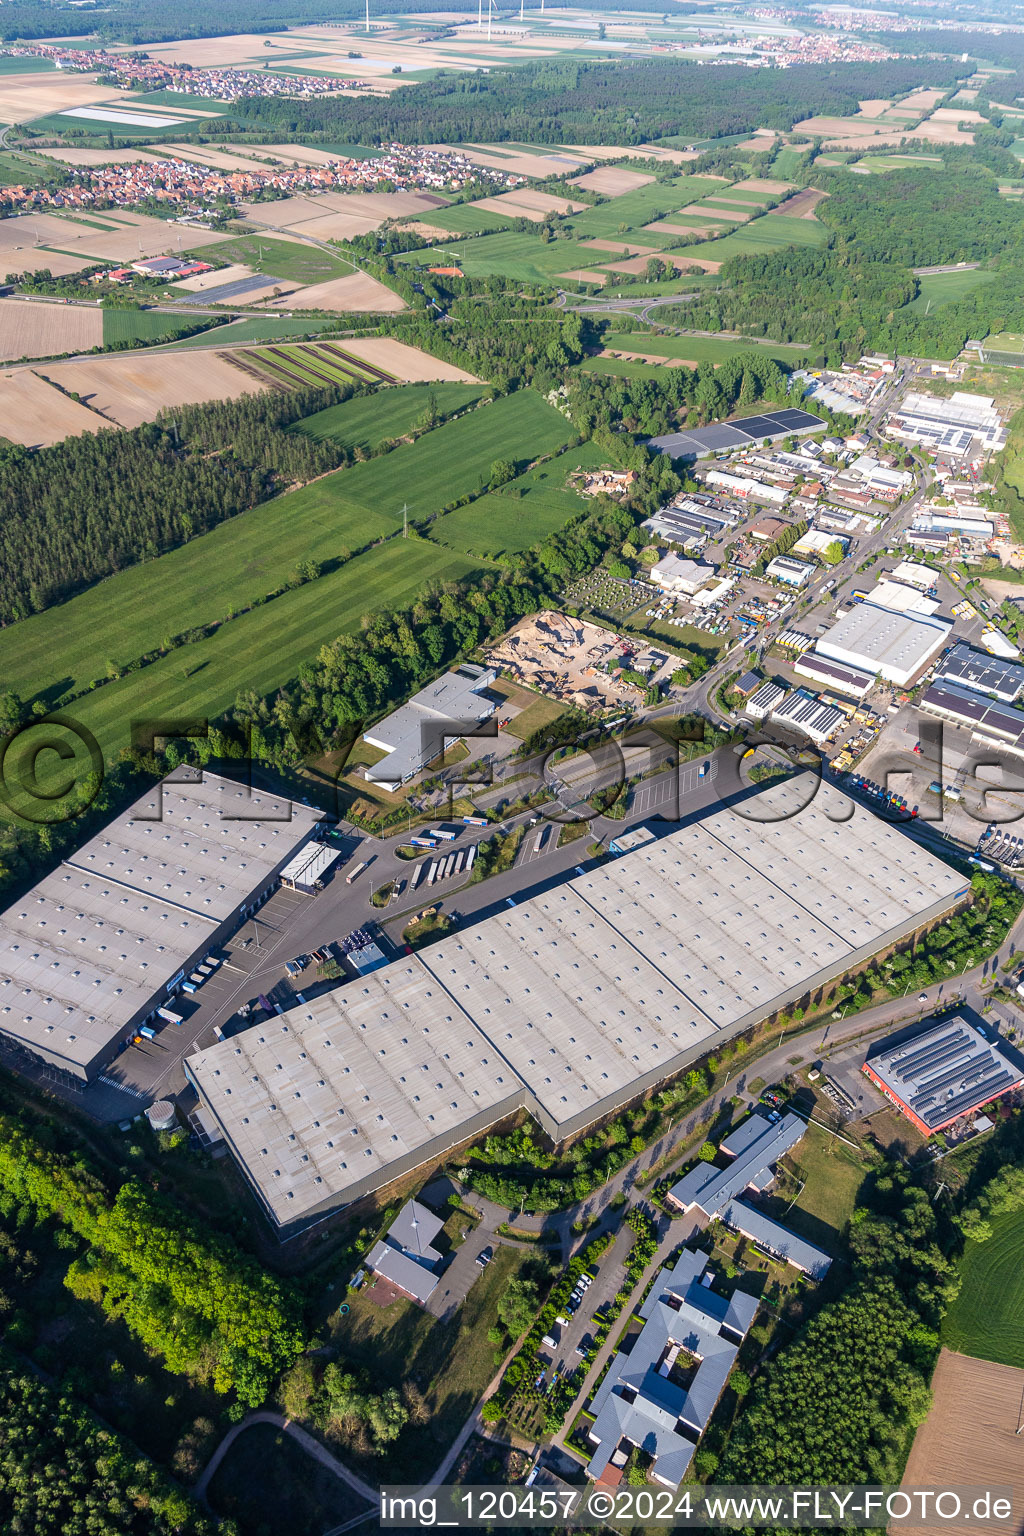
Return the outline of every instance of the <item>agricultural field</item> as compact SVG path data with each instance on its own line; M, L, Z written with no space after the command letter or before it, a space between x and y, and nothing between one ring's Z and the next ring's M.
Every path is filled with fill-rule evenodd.
M337 328L337 322L333 320L302 317L291 319L269 316L242 319L214 327L210 330L174 343L173 351L215 346L231 346L259 342L271 342L299 338Z
M102 311L102 341L104 346L112 346L138 340L148 341L164 337L172 341L180 332L201 320L201 315L191 319L179 314L162 313L156 310L107 309Z
M942 305L962 298L984 284L992 280L996 273L984 270L967 270L963 271L924 275L918 278L919 294L900 312L925 313Z
M607 351L633 354L638 358L643 357L685 360L692 365L705 361L718 364L745 352L764 353L786 366L796 367L811 354L805 349L782 343L767 343L755 339L665 335L652 332L613 333L605 334L603 341ZM606 358L590 359L588 366L604 363Z
M74 361L39 364L38 375L71 395L78 395L94 414L98 427L133 427L154 419L160 410L178 405L232 398L261 391L265 386L258 372L250 374L233 365L228 355L213 351L204 357L201 369L186 355L162 352L130 351ZM37 441L29 439L7 432L15 441Z
M86 351L102 344L104 337L104 320L101 312L83 307L59 306L14 299L0 299L0 362L15 361L24 357L41 358L79 351Z
M469 278L503 275L514 281L544 285L550 284L553 277L571 268L595 263L597 256L574 241L558 237L545 244L539 236L510 230L467 240L447 246L440 245L429 251L416 251L400 259L403 265L414 267L444 264L458 265Z
M560 447L568 433L568 423L536 394L527 391L504 398L371 461L331 474L243 513L176 550L112 576L66 602L0 631L0 676L27 699L79 693L106 675L109 661L121 667L161 647L166 637L223 620L279 588L303 559L320 563L324 573L315 581L225 625L232 632L251 619L254 632L262 621L271 645L281 616L303 591L312 611L319 611L313 591L343 593L346 601L335 608L332 623L357 625L359 614L394 597L387 587L388 549L396 572L432 571L470 568L462 554L411 539L379 546L343 563L349 555L400 529L402 500L409 499L412 515L423 515L479 486L496 456L511 456L526 444L533 455ZM412 409L409 389L390 390L348 402L366 432L375 402L389 420L392 399L400 399L405 410ZM182 665L186 651L176 651L134 677L154 680ZM52 656L60 653L67 673L54 680ZM364 592L350 575L357 568L370 572ZM586 450L577 450L559 476L586 459ZM237 675L251 676L248 664ZM315 654L313 642L303 654Z
M401 523L403 505L407 505L410 519L424 518L463 496L477 493L488 481L493 463L499 460L511 461L521 472L534 458L563 448L572 430L565 418L532 390L526 389L493 402L379 458L355 465L343 473L345 499L392 518L396 526Z
M483 394L483 386L451 383L421 384L397 386L355 398L306 418L292 429L319 440L332 439L351 449L361 448L374 452L383 442L404 436L419 424L430 404L442 418L452 415L477 401Z
M309 559L329 567L347 550L358 550L394 531L394 520L351 502L342 493L345 472L337 472L242 513L182 547L116 574L60 605L0 631L0 672L6 684L31 697L47 684L61 692L79 692L105 675L109 660L122 666L161 647L164 640L187 628L203 627L241 610L280 587L301 560ZM51 658L60 653L65 673L54 680Z
M335 564L316 579L283 593L271 602L221 624L213 634L172 651L154 663L83 695L74 705L75 719L94 734L107 760L128 744L128 721L140 718L166 717L215 718L232 706L242 686L267 694L294 679L300 665L341 634L359 631L363 615L380 608L400 608L413 602L429 583L460 579L478 567L476 563L422 539L396 538L375 546L343 564ZM33 693L53 687L53 654L70 655L68 635L57 627L70 604L36 617L54 621L49 655L39 658ZM192 624L201 620L189 607L191 585L171 610L173 629L179 629L184 614ZM265 558L275 566L267 585L275 588L288 573L276 550L269 546ZM113 660L139 650L139 634L130 634ZM195 543L184 549L192 558L188 576L194 584L198 563ZM335 553L343 542L341 527L330 527L329 531ZM160 582L163 560L141 568ZM143 618L148 631L153 627L148 614ZM40 766L40 780L45 782L46 770Z
M350 353L337 342L316 342L247 349L242 356L242 363L284 388L306 388L312 386L330 386L341 383L368 381L393 384L395 378L386 370L375 367Z
M99 431L112 424L106 419L53 387L36 368L24 368L0 373L0 420L3 438L30 447L50 446L68 436ZM42 364L49 372L57 365Z
M291 239L261 235L237 236L218 246L216 258L227 264L243 264L255 273L294 282L303 286L311 286L353 272L353 264L341 255L333 256L325 250ZM208 259L208 255L199 249L188 252L201 260Z
M589 500L567 486L567 477L578 468L594 469L603 461L599 452L588 443L535 467L498 492L491 493L438 519L430 529L431 539L479 559L493 559L529 548L587 509Z
M682 176L671 182L657 182L625 194L573 217L573 229L581 237L615 237L623 228L636 230L724 187L724 183L714 178L697 176Z
M950 1488L962 1486L1010 1488L1014 1509L1024 1504L1024 1480L1018 1432L1024 1385L1024 1371L982 1360L971 1359L943 1347L931 1383L932 1403L926 1418L917 1431L901 1483L904 1488ZM918 1523L912 1516L899 1524L903 1536L928 1536L936 1527ZM956 1519L942 1522L950 1536L970 1536L972 1523Z
M1024 1210L989 1217L993 1235L985 1242L966 1241L960 1261L961 1290L941 1325L943 1345L962 1354L1024 1368L1024 1271L1019 1260L1024 1239Z

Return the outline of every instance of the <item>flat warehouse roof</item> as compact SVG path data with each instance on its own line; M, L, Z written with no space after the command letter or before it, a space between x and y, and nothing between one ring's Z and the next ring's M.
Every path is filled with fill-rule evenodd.
M187 1066L275 1218L282 1224L368 1192L521 1105L561 1140L697 1058L723 1030L728 1036L844 966L959 898L967 880L830 786L820 785L809 807L809 776L766 788L744 802L747 815L725 805L659 836L623 837L629 851L583 875L499 911L453 936L196 1055ZM340 1143L331 1128L341 1125L350 1139Z
M138 893L156 897L221 922L274 873L321 819L321 812L204 771L202 778L166 779L67 859L67 864L117 882Z
M817 653L839 660L873 663L875 670L884 667L895 668L911 676L946 642L952 626L951 622L931 616L901 613L865 601L857 605L826 632L817 643Z
M155 1002L167 983L251 894L264 888L298 843L304 843L321 813L206 772L201 778L178 769L178 778L162 781L0 915L0 1031L83 1072L110 1046L149 1002Z

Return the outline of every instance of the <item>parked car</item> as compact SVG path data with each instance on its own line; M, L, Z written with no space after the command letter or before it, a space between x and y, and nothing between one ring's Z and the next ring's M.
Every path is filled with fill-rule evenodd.
M477 1255L475 1260L476 1264L483 1268L489 1264L493 1258L493 1248L488 1246Z

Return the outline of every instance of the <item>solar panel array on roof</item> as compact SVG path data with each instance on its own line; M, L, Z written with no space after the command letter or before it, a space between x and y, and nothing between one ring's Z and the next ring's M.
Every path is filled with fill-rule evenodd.
M1018 1063L1007 1056L1000 1046L989 1041L961 1015L954 1015L915 1037L884 1048L865 1063L866 1071L889 1092L927 1134L939 1129L1020 1083L1022 1074Z
M982 653L963 643L957 643L937 664L936 677L983 694L995 694L1003 703L1012 703L1024 690L1024 665Z
M674 458L700 458L728 449L749 447L784 436L811 432L825 428L825 422L811 413L795 408L786 408L781 410L748 417L725 423L713 423L703 428L669 434L651 439L647 445Z
M1015 753L1024 754L1024 711L1007 704L993 702L986 696L959 684L942 680L931 685L921 698L920 705L925 710L988 739L998 742Z

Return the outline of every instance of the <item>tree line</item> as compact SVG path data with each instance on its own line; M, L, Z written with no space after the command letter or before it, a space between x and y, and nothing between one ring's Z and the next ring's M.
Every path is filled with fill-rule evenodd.
M0 1188L43 1220L53 1219L86 1246L86 1252L72 1261L65 1283L75 1296L95 1302L110 1317L119 1318L147 1349L164 1357L168 1369L212 1385L217 1392L234 1394L240 1402L253 1408L264 1401L274 1380L305 1347L306 1339L298 1297L253 1260L139 1180L127 1180L114 1195L84 1162L44 1146L11 1114L0 1117Z
M914 1432L930 1408L930 1378L938 1352L940 1319L960 1287L956 1265L942 1250L938 1220L927 1193L903 1166L885 1165L870 1177L863 1201L851 1219L848 1240L851 1278L840 1295L822 1307L793 1343L782 1350L760 1374L737 1420L715 1473L715 1481L766 1485L805 1484L898 1483Z
M246 395L235 400L180 407L141 427L86 433L34 452L0 441L0 498L5 514L0 527L0 622L6 624L49 607L87 585L142 560L154 558L273 496L287 484L311 479L346 462L346 451L330 440L320 441L285 430L296 420L348 398L355 389L341 388Z
M505 140L550 143L613 143L627 146L670 136L698 139L739 133L765 126L787 132L800 119L817 114L843 116L857 112L860 98L898 95L921 85L952 87L959 67L947 59L897 60L878 64L808 65L788 72L728 65L708 69L688 61L654 58L592 63L559 58L477 73L444 74L383 97L328 97L297 101L281 98L252 98L233 104L230 115L204 127L205 134L270 125L284 133L353 142L484 142Z
M81 1403L25 1370L6 1349L0 1353L0 1527L11 1536L210 1536L226 1530L221 1523L204 1515L190 1499L127 1441L102 1425Z

